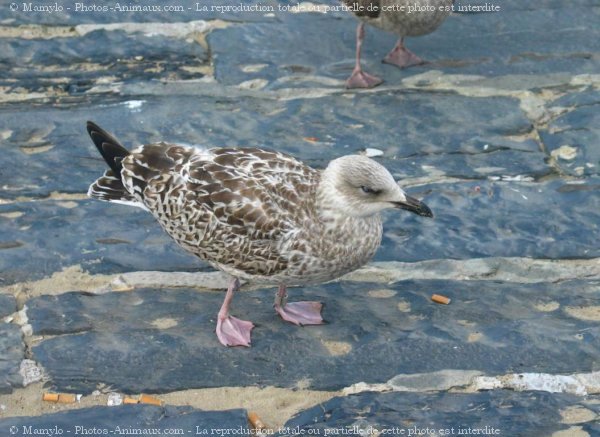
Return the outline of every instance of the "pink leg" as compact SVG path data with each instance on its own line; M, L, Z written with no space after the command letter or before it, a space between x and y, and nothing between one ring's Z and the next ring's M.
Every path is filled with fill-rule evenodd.
M251 322L238 319L229 315L229 309L233 296L234 292L238 290L240 283L235 277L230 283L224 301L218 314L216 332L218 338L221 343L226 346L250 346L250 337L251 331L254 326Z
M384 63L395 65L401 68L404 68L416 65L420 65L426 62L405 47L403 42L404 38L400 38L395 46L386 56L383 60Z
M287 295L285 286L281 285L276 295L274 306L275 310L282 318L284 320L300 326L309 325L324 324L323 320L320 314L322 307L322 303L313 301L287 303Z
M372 88L382 83L382 79L364 72L361 67L360 59L362 43L365 35L364 27L364 23L360 22L357 28L356 39L356 61L354 69L351 75L346 82L346 88Z

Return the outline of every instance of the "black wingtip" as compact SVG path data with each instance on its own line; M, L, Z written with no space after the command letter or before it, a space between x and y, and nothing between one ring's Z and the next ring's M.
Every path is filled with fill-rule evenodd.
M101 129L98 125L93 122L88 120L86 123L86 127L89 134L91 135L92 131L96 130L97 131L101 130Z
M110 134L101 128L95 123L91 121L87 121L86 126L89 135L100 153L113 172L118 175L122 168L121 162L123 158L129 155L129 151L121 145L119 141Z

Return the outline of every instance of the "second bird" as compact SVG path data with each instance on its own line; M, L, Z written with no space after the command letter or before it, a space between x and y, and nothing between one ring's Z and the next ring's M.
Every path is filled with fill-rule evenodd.
M399 36L398 42L382 61L403 68L424 63L422 59L413 53L404 46L404 38L408 36L419 36L431 33L438 28L451 12L453 0L342 0L361 21L357 27L356 40L356 62L354 70L346 83L346 88L369 88L374 87L382 83L382 79L362 71L360 60L362 43L365 35L364 24L367 23L386 31L391 32Z

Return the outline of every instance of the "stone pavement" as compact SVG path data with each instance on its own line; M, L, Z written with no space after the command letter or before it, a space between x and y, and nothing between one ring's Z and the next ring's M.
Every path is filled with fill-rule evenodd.
M374 90L348 91L342 87L353 66L355 19L349 13L314 11L337 2L304 3L304 12L279 11L278 6L297 3L260 2L274 12L196 11L196 2L184 0L182 12L78 12L74 2L58 2L62 12L26 12L23 3L0 4L0 430L22 436L30 429L53 429L84 436L83 424L102 429L182 430L187 434L228 428L250 433L245 411L253 409L279 434L426 435L591 436L599 434L600 392L600 41L600 1L498 1L500 13L454 13L435 34L407 39L407 45L430 63L402 71L379 61L394 44L394 36L368 27L363 54L364 68L386 81ZM112 132L128 146L161 140L208 146L263 146L290 153L319 168L335 157L372 149L412 195L423 198L436 214L433 221L395 212L386 214L384 240L372 264L332 284L290 290L291 299L314 298L325 302L326 325L299 329L278 320L271 307L274 290L249 288L234 300L234 314L256 322L251 349L224 349L214 338L214 319L222 298L223 276L176 247L145 211L88 200L84 192L105 167L84 129L89 118ZM166 406L133 405L106 407L106 396L117 393L133 396L145 392L166 400ZM40 397L44 391L82 394L81 404L46 404ZM447 307L429 301L434 292L453 298ZM207 0L201 6L233 5L238 3ZM164 6L173 2L128 2ZM479 0L456 4L486 4Z

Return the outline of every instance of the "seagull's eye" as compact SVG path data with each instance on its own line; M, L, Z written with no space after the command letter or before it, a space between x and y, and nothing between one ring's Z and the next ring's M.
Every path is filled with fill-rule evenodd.
M364 186L364 185L360 187L362 191L366 194L371 194L375 195L380 193L382 191L380 190L376 190L367 186Z

